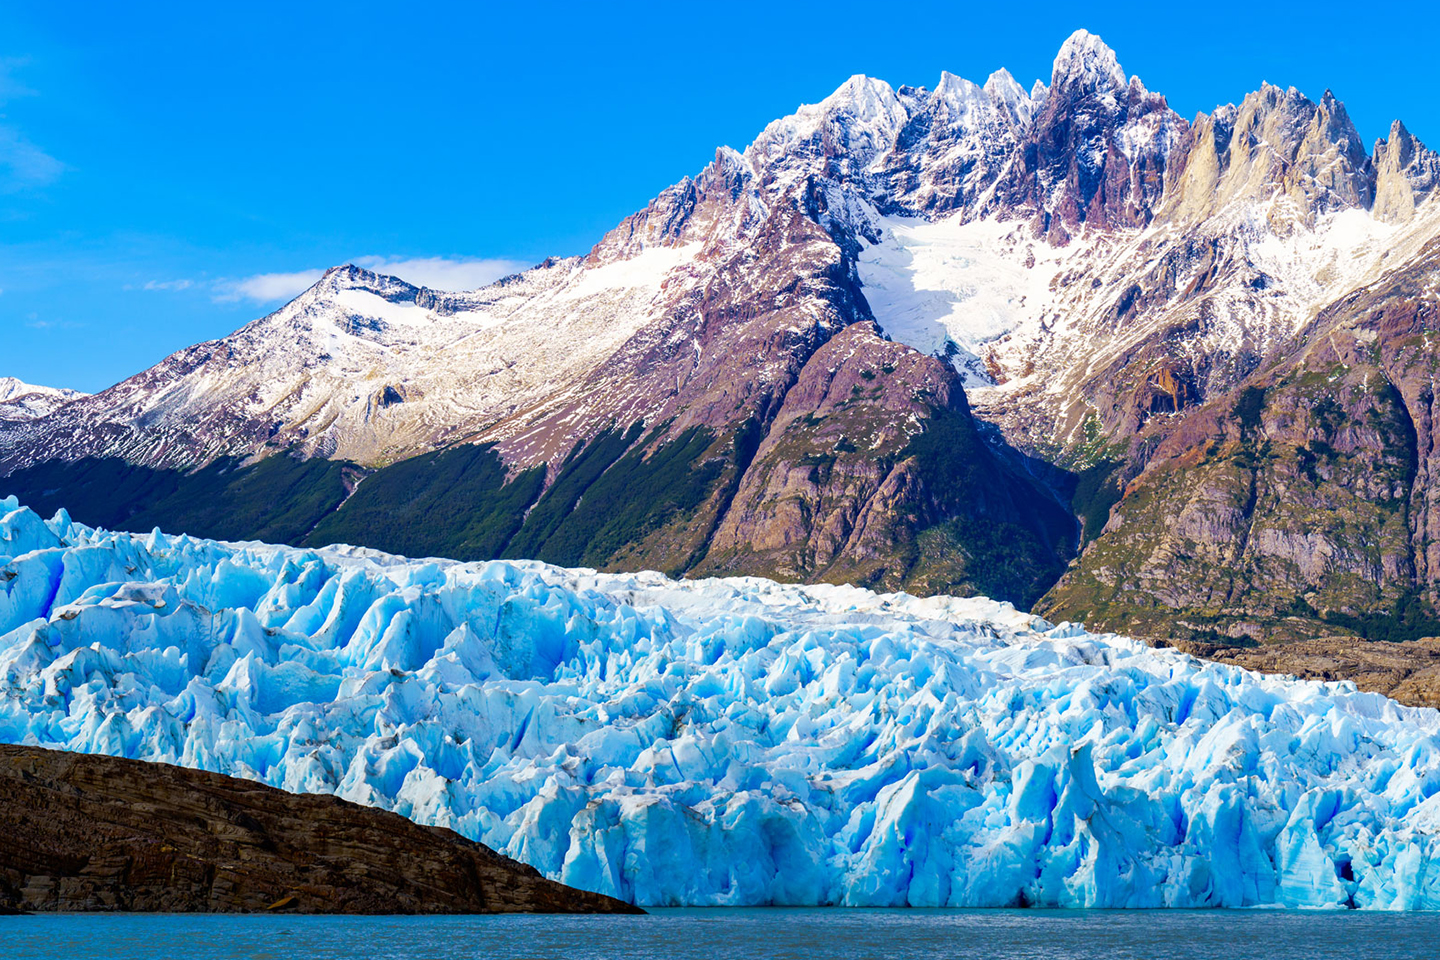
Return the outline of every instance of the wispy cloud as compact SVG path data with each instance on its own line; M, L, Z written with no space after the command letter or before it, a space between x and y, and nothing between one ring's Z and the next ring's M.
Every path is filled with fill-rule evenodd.
M413 284L446 291L469 290L485 286L503 277L519 271L530 265L520 261L500 258L488 259L453 259L437 257L400 259L371 256L359 258L353 261L356 265L375 272L397 277Z
M59 329L70 330L82 328L84 324L66 320L47 319L41 318L37 312L31 312L26 315L25 326L30 329L41 330Z
M153 280L145 282L142 289L156 291L178 291L188 289L194 286L194 281L187 279L175 279L177 280L159 281Z
M439 290L466 290L478 288L524 268L523 261L500 258L401 258L378 256L364 256L348 261L365 269L399 278L413 284ZM264 304L289 300L306 290L323 276L322 268L291 272L267 273L236 279L221 279L212 284L212 298L219 302L249 301ZM190 281L167 281L160 283L146 283L146 289L167 290L182 290L191 285Z
M286 273L266 273L238 279L224 279L215 281L213 299L222 302L233 302L243 300L264 303L291 299L318 281L324 273L320 268Z
M45 186L57 179L64 170L65 165L32 143L12 126L0 123L0 190L11 192L22 189Z
M0 192L11 193L27 189L45 186L57 179L65 169L65 165L29 140L18 128L7 122L0 122ZM14 78L15 71L27 62L21 58L0 58L0 105L21 97L35 96L35 92Z

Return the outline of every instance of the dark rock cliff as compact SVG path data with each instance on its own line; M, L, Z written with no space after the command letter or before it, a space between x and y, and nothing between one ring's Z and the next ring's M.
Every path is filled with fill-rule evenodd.
M636 913L639 909L602 895L576 890L543 878L537 871L445 829L421 826L400 816L321 795L294 795L257 783L169 765L0 744L0 908L47 911L258 912L447 914L451 913Z

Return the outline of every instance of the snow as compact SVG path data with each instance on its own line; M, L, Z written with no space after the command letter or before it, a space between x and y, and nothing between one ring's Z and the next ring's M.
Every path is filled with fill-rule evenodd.
M640 289L658 292L662 283L670 272L692 260L703 245L696 243L672 246L652 246L634 256L587 269L574 281L568 284L558 296L563 299L582 299L606 291L622 288Z
M1008 71L1002 68L990 75L983 87L985 93L992 103L999 105L1013 120L1021 128L1029 126L1039 105L1039 98L1030 97Z
M82 392L66 388L55 388L30 384L13 377L0 377L0 404L31 396L54 398L61 401L86 396Z
M878 595L853 587L781 585L756 578L675 583L657 574L605 575L526 562L408 561L350 547L319 551L90 530L60 514L47 523L12 500L0 501L0 740L166 761L248 777L295 791L327 792L461 831L566 882L649 904L746 904L1178 906L1263 905L1440 908L1440 716L1340 685L1261 676L1064 624L1054 626L990 600Z
M391 326L423 326L436 320L435 314L413 301L392 301L370 290L352 287L339 289L335 294L332 302L339 308L340 315L377 320Z
M1046 314L1052 279L1080 246L1058 249L1026 238L1018 224L991 219L965 221L959 214L940 221L895 217L881 218L882 241L861 252L858 267L865 296L879 325L892 338L930 355L945 355L948 341L961 350L952 361L966 377L966 387L989 383L980 358L983 346ZM1034 257L1034 266L1025 266L1027 256Z
M1126 87L1126 75L1113 50L1097 36L1083 29L1078 29L1064 42L1053 64L1051 89L1076 83L1087 89L1112 92Z
M841 162L847 169L860 170L893 145L896 135L908 119L908 114L892 87L884 81L856 74L819 104L802 104L794 114L774 121L765 128L745 152L753 164L784 162L799 147L804 154L818 146L827 154L843 146ZM814 144L822 138L824 144Z
M31 420L46 416L55 409L64 404L88 395L76 390L33 385L12 377L0 377L0 421L18 421Z
M1377 220L1363 209L1350 209L1319 215L1313 228L1306 227L1287 197L1264 204L1249 204L1238 216L1244 231L1254 238L1249 247L1253 264L1278 282L1294 305L1292 312L1296 327L1338 296L1379 277L1400 252L1413 253L1436 232L1436 221L1420 217L1410 224L1396 225ZM1287 214L1293 218L1288 233L1278 233L1271 223Z
M689 266L699 245L649 248L630 258L594 263L576 258L551 261L478 291L453 293L421 289L398 279L351 267L335 268L298 298L215 344L201 344L172 356L148 373L67 409L47 426L47 443L30 446L30 455L115 456L157 467L190 468L215 456L254 454L256 436L275 432L276 442L301 452L370 464L385 463L434 449L442 438L470 435L500 441L530 421L509 419L520 410L532 416L567 397L628 339L664 312L666 296L683 297L687 284L698 282ZM403 394L404 402L381 407L374 401L390 387ZM116 431L96 427L113 421L146 427ZM0 424L15 405L0 404ZM198 436L193 425L203 419L206 428Z

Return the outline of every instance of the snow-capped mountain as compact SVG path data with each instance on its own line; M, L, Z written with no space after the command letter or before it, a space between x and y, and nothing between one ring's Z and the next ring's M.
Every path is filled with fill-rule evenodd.
M1323 305L1392 267L1440 230L1440 208L1425 204L1440 174L1440 160L1399 126L1367 156L1342 106L1328 92L1319 104L1272 86L1189 124L1122 68L1100 38L1080 30L1061 47L1048 86L1038 82L1028 94L1003 70L979 85L946 72L932 91L854 76L827 99L768 126L742 154L724 148L699 178L683 180L601 241L587 258L553 261L466 296L424 290L351 267L338 268L288 306L222 340L188 349L71 414L118 430L103 440L70 429L61 456L111 454L154 465L186 465L272 446L378 464L471 436L515 438L522 424L560 420L566 440L582 439L612 417L660 420L671 413L664 383L690 379L704 354L703 331L676 325L736 272L753 288L775 269L747 244L782 232L794 212L819 223L815 255L790 265L813 277L834 268L859 288L819 332L873 315L887 335L933 354L950 354L986 411L1026 440L1067 443L1086 414L1097 414L1108 429L1137 429L1150 414L1224 391ZM682 337L699 348L655 377L650 350ZM569 449L531 440L514 442L511 457L527 464ZM1169 373L1139 377L1135 352ZM628 373L624 400L598 385ZM806 308L823 312L833 299L822 292ZM1133 395L1107 395L1119 378ZM143 420L144 437L124 428Z
M1188 121L1125 69L1100 38L1080 30L1065 42L1046 81L1025 88L1003 69L979 84L945 72L932 90L854 76L827 98L768 125L743 152L722 147L707 168L667 189L578 258L550 261L476 292L440 293L344 266L287 306L223 339L184 350L136 377L39 420L0 428L0 469L21 492L57 490L54 463L105 464L104 482L76 467L91 492L119 481L117 462L154 473L253 461L281 452L354 464L354 478L308 507L284 538L339 536L375 542L401 491L422 481L439 502L464 483L438 459L406 460L472 442L494 453L483 469L513 479L545 467L535 491L506 485L519 511L514 524L485 521L485 549L602 565L850 580L922 591L988 589L1027 602L1044 590L1080 546L1067 507L1082 515L1088 555L1115 542L1128 511L1108 506L1162 468L1155 458L1206 423L1230 420L1240 387L1298 358L1359 294L1410 269L1421 281L1404 337L1429 333L1426 257L1440 231L1440 159L1398 123L1367 152L1339 100L1270 86ZM1407 401L1398 414L1417 438L1416 464L1402 483L1408 533L1392 553L1351 564L1374 589L1331 592L1323 569L1286 573L1272 609L1352 616L1415 594L1433 603L1439 564L1440 504L1430 504L1418 479L1433 470L1429 422ZM1198 557L1208 537L1236 538L1254 509L1190 492L1172 507L1200 534L1165 556ZM1227 633L1253 611L1248 603L1155 596L1162 622ZM1213 546L1235 570L1296 557L1302 530L1281 524L1271 537ZM1090 617L1127 617L1133 608L1104 592L1069 593ZM599 506L650 483L665 493L636 515ZM1300 439L1321 457L1346 447L1321 424ZM1073 482L1047 464L1103 471L1069 504ZM173 509L157 495L137 508L148 519ZM1367 549L1320 534L1332 556ZM147 474L147 490L185 487ZM1299 473L1326 483L1326 464ZM1381 354L1395 330L1375 330Z
M64 404L87 395L79 391L67 388L54 388L29 384L12 377L0 377L0 421L16 421L31 420L46 416Z
M153 466L188 467L224 456L248 456L268 446L373 464L427 451L490 426L540 399L564 393L650 319L647 310L669 268L684 257L684 251L658 250L603 269L586 269L579 258L554 261L471 294L436 292L350 266L332 269L313 287L284 307L227 337L185 349L151 369L34 426L30 433L43 439L44 451L28 450L27 455L74 459L99 453Z

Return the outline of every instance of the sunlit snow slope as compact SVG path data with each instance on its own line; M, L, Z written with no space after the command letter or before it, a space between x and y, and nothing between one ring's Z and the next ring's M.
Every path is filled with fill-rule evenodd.
M1268 678L1033 618L994 601L876 595L856 588L784 586L758 579L673 582L655 574L603 575L527 562L467 564L112 533L39 517L9 499L0 508L0 739L174 762L253 778L293 790L330 792L459 830L568 883L649 904L1190 905L1294 904L1402 908L1440 907L1440 716L1335 685Z

